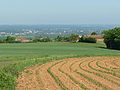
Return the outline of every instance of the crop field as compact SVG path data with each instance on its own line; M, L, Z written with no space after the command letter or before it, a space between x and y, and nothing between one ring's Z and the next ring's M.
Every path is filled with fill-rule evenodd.
M114 50L106 49L104 43L100 42L96 43L97 44L83 43L74 43L54 42L51 42L47 43L26 43L4 44L0 44L0 90L12 90L16 89L21 90L60 90L58 89L67 90L79 90L83 89L87 90L92 89L90 90L97 89L108 90L112 89L116 90L120 90L119 85L120 87L120 76L120 72L119 65L120 61L119 55L120 57L120 51L116 50Z
M19 77L17 82L18 84L16 89L19 90L120 90L120 57L83 57L81 58L73 58L65 59L60 61L56 61L49 63L37 66L37 65L33 67L26 69L21 75L21 77Z

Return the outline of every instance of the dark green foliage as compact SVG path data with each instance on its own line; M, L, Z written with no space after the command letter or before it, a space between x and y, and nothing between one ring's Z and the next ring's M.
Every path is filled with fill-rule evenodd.
M70 37L69 37L71 42L75 42L79 41L79 35L75 34L71 34Z
M39 36L41 37L35 37L33 40L33 42L50 42L52 40L48 37L43 37Z
M5 43L3 42L5 41L0 39L0 43Z
M70 38L69 37L61 36L57 36L55 39L55 41L60 42L69 42L70 40Z
M11 36L7 36L6 40L4 40L8 43L14 43L16 38Z
M10 66L6 67L3 68L4 72L10 73L13 77L14 75L17 76L19 75L17 68L17 64L12 64L14 65L8 65Z
M97 35L97 33L96 32L92 32L91 35Z
M16 38L12 36L8 36L4 39L0 39L0 43L17 43L19 42L15 41Z
M79 41L80 42L92 43L96 43L97 41L95 38L82 36Z
M14 65L10 65L7 67L3 67L5 68L1 69L0 74L0 89L7 90L15 90L16 81L15 81L19 74L18 71L19 71L18 68L18 64L12 64Z
M104 41L107 47L107 48L112 49L116 49L120 50L120 28L115 28L113 29L107 30L103 32L104 36Z
M55 38L55 41L62 42L77 42L78 39L79 41L79 35L75 34L71 34L71 35L67 37L63 36L57 36L57 38Z
M15 82L14 84L15 80L14 76L8 74L2 71L0 71L0 89L3 90L14 90L15 88Z

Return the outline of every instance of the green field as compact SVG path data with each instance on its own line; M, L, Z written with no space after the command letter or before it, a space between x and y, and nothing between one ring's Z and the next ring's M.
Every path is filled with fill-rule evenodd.
M9 88L13 89L15 85L13 83L21 70L22 70L26 67L39 63L40 64L45 63L49 61L63 58L74 57L92 56L118 56L120 55L120 51L116 50L114 50L106 49L104 43L100 42L96 44L84 43L66 43L50 42L48 43L25 43L7 44L0 44L0 79L0 88ZM4 74L5 78L2 77ZM4 80L5 79L7 80Z
M10 44L0 44L0 56L3 57L9 57L13 56L15 57L17 56L28 57L32 55L33 56L53 56L74 55L78 55L83 56L88 55L92 56L90 55L120 55L120 51L114 50L110 50L103 48L105 47L104 43L100 43L100 42L96 44L84 43L61 43L55 42L51 42L49 43L26 43Z
M75 57L84 56L112 56L116 55L118 56L120 55L120 51L114 50L105 49L104 47L105 47L104 43L100 43L100 42L96 44L84 43L63 43L52 42L48 43L26 43L10 44L0 44L0 61L1 67L6 64L8 64L16 62L20 61L19 62L27 59L27 60L35 58L48 57L72 57L77 56Z

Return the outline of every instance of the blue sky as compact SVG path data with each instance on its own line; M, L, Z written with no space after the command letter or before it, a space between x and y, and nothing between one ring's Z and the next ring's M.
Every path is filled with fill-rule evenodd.
M0 24L120 24L120 0L0 0Z

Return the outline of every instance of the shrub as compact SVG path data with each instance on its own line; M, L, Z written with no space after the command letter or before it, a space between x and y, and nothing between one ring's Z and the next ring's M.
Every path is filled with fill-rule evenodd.
M104 40L105 45L106 43L107 48L111 49L115 49L120 50L120 28L115 28L113 29L108 30L104 31L103 30Z
M96 32L92 32L91 35L97 35L97 33Z
M57 36L55 39L55 41L60 42L70 42L70 38L69 37L61 36Z
M71 34L71 35L67 37L63 36L57 36L55 39L55 41L62 42L75 42L79 41L79 35L75 34Z
M51 42L52 40L48 37L35 37L33 40L33 42Z
M79 35L75 34L71 34L70 37L69 37L71 42L75 42L79 41Z
M7 36L6 40L4 40L8 43L14 43L16 38L11 36Z
M14 81L15 83L15 78L11 75L4 73L6 72L0 71L0 86L1 90L14 90L15 86L14 88L15 84Z
M80 42L92 43L96 43L97 41L95 38L82 36L79 41Z
M4 41L2 40L0 40L0 43L4 43Z

